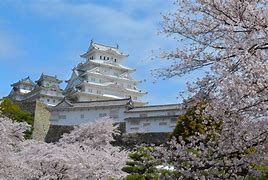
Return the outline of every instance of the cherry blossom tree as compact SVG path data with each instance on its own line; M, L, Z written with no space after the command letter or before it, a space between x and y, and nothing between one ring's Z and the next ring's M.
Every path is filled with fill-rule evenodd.
M0 118L0 127L1 133L0 138L1 142L0 167L0 178L3 179L106 179L110 177L118 179L124 177L125 173L121 170L127 158L127 154L125 151L111 145L110 142L113 141L113 134L117 133L116 129L113 125L112 121L108 119L99 120L95 123L85 124L80 127L75 128L70 134L65 134L59 142L55 144L43 143L37 142L33 140L24 140L23 133L27 128L26 124L13 122L7 118Z
M209 178L216 178L215 174L219 173L221 169L225 169L224 178L237 178L245 168L252 172L245 173L246 175L253 174L254 167L251 165L258 163L267 166L267 160L260 157L267 157L268 115L268 2L264 0L177 0L174 4L176 7L176 11L168 13L163 16L163 27L161 32L177 40L178 46L174 51L163 51L160 55L161 58L174 61L172 65L168 67L156 70L156 75L160 77L170 78L176 76L180 76L194 71L203 69L208 71L205 76L199 79L194 83L189 85L188 91L193 95L192 100L206 102L207 106L204 113L211 116L216 120L223 121L221 132L218 137L205 145L196 143L201 141L207 134L197 134L190 144L185 145L185 141L172 142L173 148L167 155L176 162L181 161L187 161L189 166L184 169L181 165L175 164L177 171L187 178L192 177L199 178L204 177L204 170L206 170ZM198 156L188 152L192 148L198 149ZM249 149L254 149L254 153L244 153Z
M27 168L23 168L27 166L22 166L22 161L17 161L17 156L15 156L15 153L21 151L21 149L23 149L24 134L23 132L29 128L28 124L24 122L25 123L12 122L10 119L0 116L0 144L1 142L0 149L0 179L19 179L19 178L24 176L27 172L29 172Z
M263 122L259 121L258 123L243 123L241 129L243 128L245 136L241 135L238 131L239 135L233 134L232 136L224 130L222 132L217 129L209 129L204 133L197 132L196 134L186 138L181 136L172 139L168 144L168 146L157 147L157 151L153 156L157 159L161 159L164 165L172 166L175 169L170 174L173 179L237 179L241 178L247 179L251 177L257 178L263 178L267 176L267 170L263 172L263 169L267 169L267 143L266 136L263 129ZM250 137L247 131L245 130L250 129L246 126L254 126L255 132L251 132ZM232 126L227 132L233 132ZM206 119L203 123L206 125ZM263 132L261 136L259 132ZM265 144L266 141L266 148Z
M177 10L163 16L163 28L162 32L177 39L178 43L178 48L170 52L162 52L161 57L165 59L172 59L175 63L169 67L157 70L157 75L164 77L180 76L186 73L203 68L210 69L209 73L204 77L195 83L189 90L194 93L201 91L206 97L214 100L212 106L230 114L238 114L248 119L253 120L267 117L268 92L267 88L268 84L268 65L267 61L268 53L268 5L266 0L240 0L236 1L230 0L177 0L175 3Z

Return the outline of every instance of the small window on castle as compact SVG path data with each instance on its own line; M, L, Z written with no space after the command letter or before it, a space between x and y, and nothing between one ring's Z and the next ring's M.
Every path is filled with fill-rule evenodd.
M109 60L109 57L107 57L107 60Z
M120 75L116 72L114 72L114 76L118 76Z
M54 103L57 101L53 100L53 104Z
M47 99L47 102L50 102L50 99Z
M170 116L175 115L175 112L173 111L171 111L166 113L168 114L166 115Z
M115 62L118 60L114 59L114 63Z
M59 119L66 119L66 115L59 115Z
M174 124L177 122L177 118L171 118L171 123Z
M105 60L106 59L105 55L103 59Z
M152 124L148 123L144 123L143 126L150 126Z
M92 89L88 89L88 92L92 93Z
M167 122L160 122L159 124L160 126L165 125L167 125Z
M100 56L101 61L102 60L102 56Z
M138 120L134 120L129 123L132 125L139 125L140 123Z
M113 118L118 118L119 116L119 111L117 110L111 110L110 113L110 117Z
M99 117L106 117L108 115L105 113L101 113L100 112Z
M147 113L142 113L138 116L143 117L147 117Z
M84 114L81 114L80 117L82 120L84 118Z

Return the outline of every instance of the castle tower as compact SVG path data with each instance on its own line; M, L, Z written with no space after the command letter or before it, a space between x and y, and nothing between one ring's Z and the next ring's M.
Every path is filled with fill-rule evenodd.
M36 81L35 81L37 85L36 85L35 89L31 92L32 96L33 97L27 97L30 99L35 98L33 99L38 99L44 103L48 105L54 106L58 104L63 98L64 97L62 93L62 91L64 90L60 89L59 85L62 81L57 78L56 76L52 76L41 74L40 78Z
M20 80L17 82L12 84L12 89L9 95L8 94L8 98L11 98L12 100L19 101L24 100L25 95L29 93L34 89L35 85L35 83L31 80L29 76L25 78Z
M127 67L121 64L129 55L120 51L118 46L114 47L101 44L91 41L90 45L87 52L80 56L85 59L85 62L77 65L73 70L71 78L67 82L67 86L65 90L66 96L68 98L75 101L90 101L99 100L118 99L122 99L127 98L131 96L132 99L135 104L142 105L147 104L140 101L139 98L147 93L137 89L137 85L141 82L136 80L131 77L131 73L136 70Z
M62 81L56 78L58 77L54 76L51 76L42 74L38 80L34 82L28 77L21 80L11 85L13 87L10 93L7 97L10 98L15 101L26 102L32 102L38 100L48 105L53 106L57 105L64 97L62 91L64 90L60 89L59 85Z

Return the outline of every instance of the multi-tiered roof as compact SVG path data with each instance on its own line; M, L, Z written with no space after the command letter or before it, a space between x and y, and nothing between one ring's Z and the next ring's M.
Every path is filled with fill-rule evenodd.
M9 95L7 96L13 99L14 100L19 101L24 99L24 96L33 90L35 86L35 83L31 80L29 76L25 78L20 80L17 82L12 84L12 89Z
M114 47L101 44L91 41L90 45L87 52L80 56L85 59L85 62L79 64L74 68L72 75L65 90L67 97L74 100L79 101L105 100L112 99L122 99L127 98L131 96L135 104L144 104L138 99L142 96L147 94L136 88L140 81L138 81L132 78L131 73L136 70L122 65L123 60L128 57L128 54L121 52L118 46Z
M34 82L28 77L17 82L11 85L13 88L10 93L8 97L16 101L32 101L39 100L45 103L45 104L52 105L52 106L58 104L63 98L62 89L60 89L59 84L63 81L59 80L56 76L51 76L42 74L38 80Z

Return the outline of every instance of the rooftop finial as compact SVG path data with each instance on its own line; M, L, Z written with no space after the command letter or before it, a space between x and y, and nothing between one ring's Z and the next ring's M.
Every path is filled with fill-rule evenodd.
M93 39L91 39L91 45L93 43Z
M119 47L119 45L117 43L116 46L117 50Z

